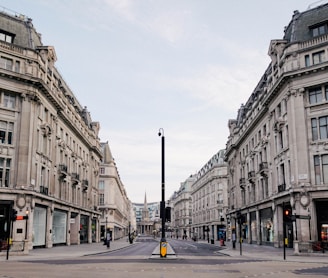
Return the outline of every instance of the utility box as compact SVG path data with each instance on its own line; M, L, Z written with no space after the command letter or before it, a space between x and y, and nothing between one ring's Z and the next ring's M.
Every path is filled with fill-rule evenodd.
M161 241L160 244L160 257L166 257L167 253L167 242L163 241Z

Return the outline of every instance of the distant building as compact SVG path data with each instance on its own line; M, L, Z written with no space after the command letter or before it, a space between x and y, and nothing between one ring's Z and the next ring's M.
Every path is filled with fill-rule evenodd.
M237 118L229 121L230 136L227 143L226 160L228 164L229 180L228 184L229 200L229 213L235 232L247 242L282 247L285 243L297 253L314 250L313 243L319 241L323 246L328 244L328 139L328 3L301 13L296 11L287 27L283 38L271 40L268 53L272 60L245 105L240 106ZM287 208L297 219L288 218L284 219L284 212Z
M220 150L198 171L195 182L191 185L192 209L192 225L191 223L192 230L191 234L194 239L203 239L215 241L216 240L225 239L227 231L227 211L228 207L227 184L227 165L224 160L225 156L225 150Z
M196 175L190 175L185 181L181 183L179 190L175 192L170 199L168 207L171 207L171 223L168 223L172 237L178 238L189 239L192 237L192 207L191 188L196 179Z
M99 181L98 185L99 195L99 204L98 209L102 212L100 221L101 229L101 236L103 239L106 230L110 232L113 240L121 238L128 235L129 231L133 232L135 226L131 225L131 208L132 204L128 198L125 188L120 178L117 167L111 152L108 142L101 143L102 154L102 158L99 171Z
M77 99L55 67L57 57L54 47L42 45L40 34L35 29L30 18L0 12L0 206L0 240L4 245L8 236L12 211L16 210L18 216L28 216L28 219L14 221L12 231L13 245L11 251L26 250L36 247L51 247L55 245L89 243L99 241L99 218L100 214L97 210L98 198L98 175L101 152L98 136L100 124L92 121L86 107L81 106Z
M132 203L136 218L137 232L138 234L149 235L157 235L159 231L160 217L160 204L159 202L155 202L147 203L146 193L145 195L144 202L143 204L137 203Z

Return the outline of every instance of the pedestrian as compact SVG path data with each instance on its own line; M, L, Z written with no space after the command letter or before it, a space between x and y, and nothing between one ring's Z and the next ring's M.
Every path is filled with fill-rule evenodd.
M233 230L232 237L233 249L237 248L236 247L236 234Z
M109 231L108 231L106 235L106 240L107 248L110 248L110 243L111 237Z

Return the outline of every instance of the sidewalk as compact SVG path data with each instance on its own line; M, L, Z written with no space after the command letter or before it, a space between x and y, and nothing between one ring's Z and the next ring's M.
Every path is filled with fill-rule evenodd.
M240 247L240 243L236 243L235 250L232 246L232 242L225 242L225 246L220 246L220 242L218 241L214 244L223 248L220 253L233 257L237 257L250 259L250 258L254 259L271 260L283 261L306 262L315 262L328 263L328 252L324 253L319 252L309 253L304 253L294 254L294 250L290 248L285 248L285 260L284 257L284 249L270 246L253 244L243 243ZM207 241L197 241L200 242L207 243Z
M60 259L74 257L84 256L103 253L111 252L127 247L131 245L127 239L128 238L123 238L113 241L111 241L110 248L103 244L103 242L97 243L84 244L67 246L58 246L50 248L39 248L30 250L29 254L25 255L12 252L9 253L9 260L12 261L33 260L48 259ZM6 252L2 251L0 254L0 261L6 261Z

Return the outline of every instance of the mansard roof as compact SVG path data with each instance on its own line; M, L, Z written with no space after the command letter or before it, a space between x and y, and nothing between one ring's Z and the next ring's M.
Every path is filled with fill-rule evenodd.
M269 55L272 55L272 50L276 51L276 46L280 44L281 49L288 45L293 43L306 41L314 38L313 37L310 29L324 23L328 26L328 4L323 4L325 5L320 5L314 8L301 13L299 11L295 11L291 21L285 29L285 33L283 39L272 40L270 44L269 51ZM264 94L267 86L267 82L268 76L272 75L272 63L270 63L247 101L246 104L241 104L237 114L237 118L234 120L230 120L228 124L229 128L240 125L246 117L248 111L250 111L254 102Z
M41 35L37 33L32 23L32 19L20 14L16 14L12 15L10 14L8 9L8 13L4 12L0 12L1 15L0 20L0 30L4 31L13 35L14 39L13 44L26 48L35 49L39 46L42 46Z
M103 156L102 163L107 164L114 163L114 159L111 152L108 142L109 141L101 143L100 144Z
M328 4L324 4L311 9L301 13L296 10L289 24L285 29L284 39L291 43L309 40L312 38L311 27L315 26L318 24L327 23L328 19Z

